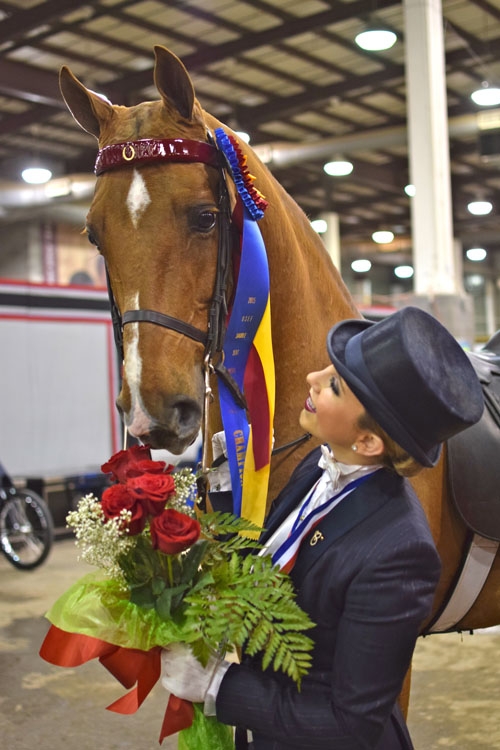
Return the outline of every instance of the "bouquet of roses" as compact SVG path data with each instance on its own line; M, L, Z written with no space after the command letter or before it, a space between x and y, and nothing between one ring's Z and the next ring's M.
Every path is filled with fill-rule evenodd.
M82 558L100 569L77 582L57 601L47 615L52 624L40 652L44 659L62 666L76 666L96 657L126 687L137 687L107 708L123 713L132 713L138 708L160 676L160 648L174 642L187 643L204 667L213 654L223 658L225 653L243 645L250 656L262 651L262 667L285 671L298 685L310 666L312 642L303 632L314 626L306 614L297 606L291 580L272 565L271 558L254 553L259 545L245 534L253 535L260 530L250 522L227 513L196 513L196 477L188 468L175 472L162 461L151 461L148 447L134 446L113 456L101 469L110 474L114 483L104 491L101 503L92 495L85 496L66 520L75 533ZM179 747L188 750L229 750L233 745L231 729L204 715L200 707L170 696L159 740L179 730Z

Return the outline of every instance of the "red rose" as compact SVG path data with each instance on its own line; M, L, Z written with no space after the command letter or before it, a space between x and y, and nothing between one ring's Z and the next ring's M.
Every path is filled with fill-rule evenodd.
M131 521L128 525L127 530L130 535L137 535L143 530L145 525L147 516L145 510L139 501L129 493L126 486L121 484L115 484L105 490L102 495L101 507L107 519L115 518L119 517L122 510L126 510L131 511L132 515Z
M197 520L177 511L173 509L166 509L162 514L152 519L150 529L153 548L161 551L167 554L175 554L184 550L191 546L196 542L200 535L200 525Z
M147 513L156 516L160 514L164 509L167 499L175 493L175 485L173 477L169 474L158 474L146 473L139 476L130 478L127 483L127 489L134 498L142 503Z
M116 453L108 461L101 466L102 473L111 473L114 481L125 483L127 479L127 471L134 465L142 461L150 458L150 447L135 445L126 450L122 450Z
M153 474L163 473L167 464L163 461L157 461L145 459L130 465L126 470L126 475L127 479L139 476L146 473Z

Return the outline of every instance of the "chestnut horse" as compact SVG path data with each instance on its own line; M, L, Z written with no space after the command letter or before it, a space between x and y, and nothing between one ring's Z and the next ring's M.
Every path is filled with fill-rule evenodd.
M218 228L216 219L219 172L204 162L157 162L135 168L128 163L99 175L87 222L88 236L104 256L117 306L121 312L145 308L165 313L206 332L216 270ZM278 446L300 436L298 417L307 393L306 373L326 366L325 338L327 331L338 320L360 316L344 284L307 217L246 144L241 144L257 186L270 204L259 224L268 254L276 382L275 440ZM202 344L173 330L150 324L134 322L123 327L124 367L123 385L117 403L131 434L156 447L180 453L195 439L200 427L204 394ZM84 87L65 66L61 69L60 85L66 104L80 126L98 139L100 148L145 139L185 139L204 142L217 126L231 131L201 108L186 70L178 58L163 47L156 46L154 80L161 99L130 107L114 106ZM412 482L424 508L444 566L434 605L437 609L456 574L468 532L449 499L443 458L436 468L424 471ZM500 568L498 556L484 587L471 610L458 625L462 629L482 628L500 623ZM275 493L311 446L305 445L271 475L270 494ZM222 428L215 409L211 409L211 431Z

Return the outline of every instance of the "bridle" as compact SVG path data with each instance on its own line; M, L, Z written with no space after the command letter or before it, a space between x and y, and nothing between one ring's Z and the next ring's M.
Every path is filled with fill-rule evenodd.
M109 145L98 151L94 172L96 176L113 169L160 162L200 162L216 168L219 174L217 202L219 229L215 282L209 310L207 332L203 331L184 321L157 311L148 309L128 310L121 314L113 294L110 277L106 267L106 274L115 343L120 356L123 362L123 326L135 322L147 322L173 330L204 345L204 376L205 388L204 435L208 435L208 408L213 395L210 385L210 375L215 372L228 387L238 405L247 408L246 400L235 380L224 366L222 358L228 308L227 303L228 280L231 263L231 217L230 202L225 173L226 164L224 154L217 147L210 132L207 131L207 142L182 139L144 139ZM207 472L207 440L203 440L202 474ZM307 438L305 436L274 451L274 453L302 443Z
M223 155L215 145L212 136L208 133L209 142L196 141L178 138L174 139L145 139L110 145L99 151L94 170L97 176L112 169L158 162L200 162L216 168L219 173L219 181L217 201L219 229L217 259L214 288L210 305L206 332L184 321L157 311L148 309L129 310L121 314L115 301L107 268L106 273L115 341L119 354L123 360L123 327L129 323L144 321L173 330L204 345L204 356L205 370L214 371L225 381L239 405L247 406L245 400L238 386L221 361L221 356L224 340L227 311L227 293L231 254L231 220L230 203L224 167Z

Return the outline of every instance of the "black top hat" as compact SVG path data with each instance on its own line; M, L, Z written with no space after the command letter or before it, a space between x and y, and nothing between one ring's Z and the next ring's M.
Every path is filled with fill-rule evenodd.
M464 351L455 339L434 317L415 307L405 307L377 323L364 320L348 320L340 322L328 332L327 346L330 357L337 371L369 413L393 440L424 466L434 466L438 461L442 442L480 420L484 406L482 391L479 381Z

